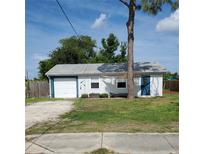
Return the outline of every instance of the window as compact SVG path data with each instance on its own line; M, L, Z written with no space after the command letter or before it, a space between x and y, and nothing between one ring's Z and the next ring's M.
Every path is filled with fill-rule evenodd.
M97 77L92 77L91 80L91 88L99 88L99 78Z
M99 82L91 82L91 88L99 88Z
M126 88L126 82L117 82L117 88Z

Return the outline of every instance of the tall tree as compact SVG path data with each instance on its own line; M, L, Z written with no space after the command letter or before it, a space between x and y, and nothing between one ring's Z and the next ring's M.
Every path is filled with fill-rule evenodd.
M115 51L117 51L119 44L118 38L113 34L112 33L106 38L102 39L102 44L103 48L102 48L100 53L96 53L95 49L96 45L96 41L91 38L92 37L86 36L80 36L79 38L74 36L60 40L60 42L59 40L60 46L51 52L48 59L40 61L39 64L39 79L47 79L45 75L46 72L50 69L57 64L61 64L88 63L104 63L123 62L127 62L126 53L127 46L125 42L121 42L120 49L120 55L116 55Z
M88 36L79 36L81 37L71 36L73 37L66 38L59 41L60 45L61 46L52 51L49 55L49 59L44 60L39 62L39 78L42 79L46 79L45 73L55 65L58 64L65 64L84 63L92 63L93 60L96 55L96 53L94 50L94 49L96 46L96 41L92 39Z
M141 10L146 13L155 15L160 11L162 10L162 6L167 3L168 4L170 4L173 11L179 7L179 0L119 0L121 2L129 9L129 14L127 24L128 42L128 99L133 99L134 97L134 72L133 74L134 64L133 50L134 42L134 27L135 11L137 10ZM137 3L135 2L137 1Z
M119 41L117 37L112 33L110 33L107 39L103 38L101 42L102 43L102 47L103 47L100 52L101 52L102 56L104 60L104 62L109 63L114 63L115 61L115 52L118 48L119 44Z
M115 56L115 62L118 63L123 62L127 62L127 58L126 54L127 48L127 43L125 42L121 42L120 47L120 54Z
M126 54L127 46L126 42L123 42L119 43L119 41L117 37L112 33L110 33L108 37L109 38L103 38L101 42L102 46L99 53L97 54L95 58L95 62L100 63L112 63L127 62ZM116 52L119 48L120 45L120 54L116 54Z
M45 75L45 73L55 65L55 63L50 59L45 59L47 60L43 60L39 62L39 68L38 66L39 72L38 71L39 74L38 75L40 80L44 80L47 79Z

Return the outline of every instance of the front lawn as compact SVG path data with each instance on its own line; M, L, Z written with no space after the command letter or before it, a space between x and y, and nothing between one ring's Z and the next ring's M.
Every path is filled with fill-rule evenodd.
M166 94L162 97L150 98L137 98L132 101L125 99L81 99L77 100L74 104L75 108L72 112L62 115L57 123L53 122L49 122L38 124L27 130L26 129L26 134L41 133L48 129L46 133L79 132L178 132L178 127L179 105L178 94Z

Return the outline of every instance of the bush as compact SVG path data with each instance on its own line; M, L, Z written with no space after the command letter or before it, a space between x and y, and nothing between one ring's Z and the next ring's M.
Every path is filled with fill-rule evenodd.
M82 93L81 98L88 98L88 94L83 94Z
M100 98L108 98L108 94L106 93L102 93L101 95L100 93Z
M90 93L89 96L91 98L99 98L99 94L97 93Z

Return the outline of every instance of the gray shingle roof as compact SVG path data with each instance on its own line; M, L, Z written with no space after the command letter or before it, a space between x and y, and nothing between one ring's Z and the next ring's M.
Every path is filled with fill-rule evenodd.
M65 76L84 75L88 75L113 74L119 74L127 72L127 64L125 63L121 63L107 64L100 63L96 64L57 64L46 73L47 76ZM142 62L137 62L139 63L134 63L134 73L136 74L140 74L153 73L151 74L158 73L164 73L168 71L158 63Z

